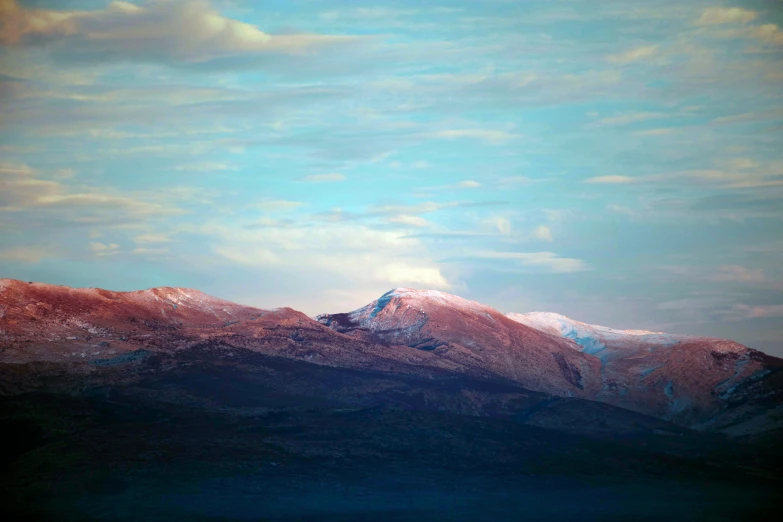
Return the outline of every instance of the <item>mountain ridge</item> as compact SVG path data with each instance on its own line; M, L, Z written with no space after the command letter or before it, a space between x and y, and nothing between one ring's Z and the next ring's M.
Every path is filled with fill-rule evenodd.
M314 319L288 307L266 310L236 304L188 288L160 287L130 292L113 292L94 288L80 289L5 279L0 281L0 363L23 364L45 361L88 372L107 365L131 366L144 353L160 353L172 358L196 345L214 343L226 350L241 349L338 368L390 371L397 374L430 376L456 375L510 382L539 393L601 402L685 426L740 435L779 428L780 372L782 361L732 341L648 332L628 332L582 323L552 313L504 314L484 304L434 290L393 289L372 302L352 312L319 315Z

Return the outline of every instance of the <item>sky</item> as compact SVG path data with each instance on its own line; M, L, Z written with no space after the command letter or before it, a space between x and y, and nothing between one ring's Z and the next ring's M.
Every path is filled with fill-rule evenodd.
M95 1L0 0L0 276L72 286L128 290L160 286L192 287L229 300L265 308L290 306L311 315L357 309L395 286L444 290L493 306L503 312L552 311L595 324L729 338L783 357L783 5L778 1L484 0L480 1L214 0Z

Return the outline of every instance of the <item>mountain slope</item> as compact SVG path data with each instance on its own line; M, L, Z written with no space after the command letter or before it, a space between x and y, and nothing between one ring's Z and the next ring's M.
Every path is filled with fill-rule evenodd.
M603 388L595 399L703 429L720 429L736 434L755 431L761 423L771 428L780 425L781 405L781 360L774 358L730 340L635 330L619 330L580 322L558 314L535 312L526 314L510 313L507 317L536 330L559 336L572 342L575 350L600 358Z
M616 433L651 433L655 430L679 430L673 425L654 418L636 416L619 408L604 409L602 405L575 398L585 415L603 419L605 426L577 426L558 413L561 403L551 394L529 389L488 365L443 356L435 351L402 345L390 346L362 337L341 334L291 309L266 311L230 303L190 289L159 288L135 292L115 292L3 280L0 289L0 394L15 395L33 392L77 394L110 393L96 390L123 390L123 394L212 409L237 411L275 407L298 408L324 404L357 407L389 406L413 410L446 411L463 415L499 417L566 431L601 433L609 424ZM517 329L517 324L491 311L495 319ZM563 374L554 366L555 376Z
M391 291L364 307L349 313L319 316L318 320L339 332L391 346L401 345L430 351L447 360L508 378L530 389L562 396L571 396L600 401L700 429L722 430L737 435L782 427L783 361L731 341L640 331L621 331L577 322L556 314L537 313L504 315L490 307L438 291L420 291L401 288Z
M324 315L317 317L320 322L339 332L390 346L404 346L431 353L458 366L470 369L473 373L502 376L528 388L557 395L581 397L591 397L600 391L600 361L572 349L569 344L556 336L540 332L511 320L490 307L452 295L432 290L420 291L398 287L362 308L346 314Z
M357 370L446 381L470 378L507 385L538 394L535 407L552 408L547 396L600 402L689 427L743 436L781 427L781 361L730 341L642 332L624 332L578 323L553 314L503 314L487 306L441 292L396 289L354 312L319 316L316 321L293 309L262 310L231 303L190 289L160 288L134 292L113 292L97 289L80 289L0 279L0 394L50 389L56 381L72 391L86 386L135 381L143 371L157 372L178 364L194 364L196 352L210 364L224 364L233 357L240 365L245 354L258 354L307 362L336 369ZM490 414L484 406L478 406L475 414ZM66 375L59 382L53 375ZM430 403L444 405L440 398Z

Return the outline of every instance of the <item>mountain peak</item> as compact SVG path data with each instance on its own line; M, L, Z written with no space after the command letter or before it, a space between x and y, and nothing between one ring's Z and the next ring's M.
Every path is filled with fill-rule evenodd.
M489 310L500 313L486 305L449 293L431 289L415 289L400 287L387 292L368 306L375 304L375 308L379 311L384 308L387 304L394 300L400 300L408 304L419 303L422 307L433 306L442 306L464 310L470 310L482 312Z

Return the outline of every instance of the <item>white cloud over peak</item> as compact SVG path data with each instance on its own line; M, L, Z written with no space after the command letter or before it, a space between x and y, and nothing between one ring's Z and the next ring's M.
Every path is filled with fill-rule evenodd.
M404 237L404 227L388 230L378 230L356 222L322 222L318 227L308 226L244 228L215 223L204 226L201 231L211 240L214 253L233 263L238 263L254 270L300 270L319 275L322 280L341 278L357 288L375 284L398 286L410 285L447 289L452 287L438 265L427 253L426 247L418 240ZM407 226L413 223L400 223Z

